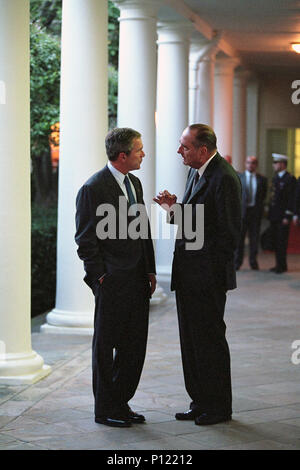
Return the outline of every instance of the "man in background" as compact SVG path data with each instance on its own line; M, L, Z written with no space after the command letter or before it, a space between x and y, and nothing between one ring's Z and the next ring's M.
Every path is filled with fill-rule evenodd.
M249 239L249 264L252 270L259 270L257 258L261 222L267 190L267 178L257 173L258 161L255 156L247 156L245 164L246 168L245 172L239 174L242 186L242 229L239 244L235 256L235 266L238 271L243 262L245 239L247 232Z
M273 166L275 173L272 182L271 194L268 218L269 216L272 237L275 251L275 266L270 269L270 271L280 274L287 271L287 250L290 227L290 223L293 216L295 204L295 187L296 179L287 170L287 165L288 157L285 155L273 153Z

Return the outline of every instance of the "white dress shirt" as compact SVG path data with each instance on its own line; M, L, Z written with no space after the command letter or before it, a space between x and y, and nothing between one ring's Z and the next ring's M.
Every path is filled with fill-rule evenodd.
M217 153L216 151L215 154L210 157L209 160L208 160L197 170L199 175L199 179L200 179L204 172L206 168L211 161L215 156Z
M128 196L125 184L124 182L125 178L126 175L125 175L114 167L111 163L112 162L108 161L107 165L109 169L119 185L122 191L128 200ZM135 189L130 178L128 177L132 191L136 201L137 201L137 198Z
M257 180L256 173L254 172L252 173L247 170L245 171L246 179L246 185L248 189L249 187L251 174L252 176L252 199L247 205L248 207L252 207L255 205L257 186Z

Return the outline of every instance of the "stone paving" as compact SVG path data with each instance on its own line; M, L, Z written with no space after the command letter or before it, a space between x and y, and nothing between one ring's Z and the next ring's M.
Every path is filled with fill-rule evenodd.
M170 293L164 306L152 307L146 363L137 393L131 403L132 408L145 414L148 423L133 426L129 429L116 429L93 423L93 398L91 388L91 336L69 336L39 333L39 323L43 323L43 316L33 320L32 348L42 355L46 363L52 366L52 373L42 381L30 386L0 386L0 449L28 450L59 449L153 450L234 449L300 450L300 365L294 365L291 360L293 341L300 339L300 255L289 256L290 271L282 275L270 274L267 269L273 265L273 255L263 253L259 260L262 269L258 272L249 270L247 261L238 273L238 289L229 293L226 310L227 336L231 350L233 391L233 420L228 423L200 427L191 422L177 422L174 417L175 411L184 411L188 408L189 400L184 388L174 295Z

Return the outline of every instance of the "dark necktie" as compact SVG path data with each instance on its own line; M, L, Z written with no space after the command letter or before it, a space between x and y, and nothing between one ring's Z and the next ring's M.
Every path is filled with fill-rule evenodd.
M193 192L195 187L197 184L199 180L199 173L197 170L196 172L193 179L192 192Z
M129 205L132 206L130 205L136 204L136 202L131 186L128 176L126 174L124 181L127 192Z
M253 181L252 183L253 176L251 173L250 175L248 189L248 204L251 204L252 203L253 193Z

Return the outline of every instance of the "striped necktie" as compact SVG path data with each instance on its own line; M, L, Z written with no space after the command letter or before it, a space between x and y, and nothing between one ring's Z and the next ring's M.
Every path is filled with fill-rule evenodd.
M124 181L128 197L128 201L130 206L134 204L136 204L136 202L131 186L128 176L126 175L124 179Z

